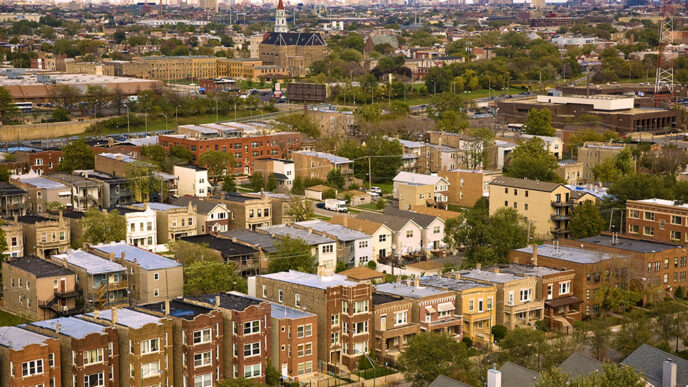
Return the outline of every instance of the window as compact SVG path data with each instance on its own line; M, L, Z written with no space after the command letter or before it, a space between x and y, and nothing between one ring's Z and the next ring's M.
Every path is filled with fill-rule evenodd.
M413 236L413 230L407 230L406 235L407 238L412 238Z
M283 291L280 289L278 292L278 299L281 304L283 301Z
M140 344L141 354L145 354L157 352L159 351L159 344L160 339L158 338L154 338L156 339L143 340Z
M647 210L644 214L644 219L649 221L653 221L655 220L655 216L654 212L647 212Z
M671 224L680 225L682 224L682 218L683 217L679 216L672 215L671 218Z
M434 226L433 229L433 234L440 234L441 230L441 227L439 226Z
M333 314L331 317L331 325L333 326L335 326L339 325L339 314Z
M335 345L339 343L339 332L333 332L331 335L331 344Z
M155 272L157 273L154 273L154 280L159 280L159 273Z
M154 289L154 296L157 297L159 296L159 289Z
M524 209L527 210L528 210L528 203L525 203L524 205Z
M520 291L520 300L521 302L530 301L531 297L531 289L524 289Z
M366 333L368 332L368 321L364 321L362 322L354 323L353 326L353 333L354 335Z
M645 226L644 229L644 235L646 235L650 236L654 235L654 229L653 227Z
M312 365L312 361L307 361L309 362L298 363L297 368L297 374L300 375L311 373L313 370Z
M265 298L267 297L267 289L266 285L262 285L262 297Z
M508 305L513 305L514 301L514 292L512 291L510 291L508 297Z
M205 330L194 331L193 334L193 344L198 344L207 343L211 341L211 329L203 329Z
M256 364L254 365L245 366L244 369L244 377L247 378L252 378L259 377L261 374L261 364Z
M483 312L484 309L483 308L484 306L483 299L479 299L478 302L478 312Z
M243 325L243 333L246 334L251 334L260 333L260 320L254 320L256 321L246 322Z
M474 300L472 299L470 299L469 302L469 311L472 312L475 310Z
M211 372L207 374L200 375L194 377L194 383L193 387L211 387L213 382L212 376Z
M297 327L297 338L310 337L312 334L312 327L311 323L306 325L301 325Z
M105 373L101 372L96 374L86 375L84 377L84 387L89 387L104 386L104 374Z
M359 354L368 353L368 341L364 341L362 342L358 342L354 343L353 350L354 348L354 354Z
M97 363L102 363L104 358L104 352L102 348L97 349L93 350L88 350L83 352L83 364L84 366Z
M368 246L368 241L360 241L359 244L359 248L367 248Z
M244 357L248 357L260 355L260 342L256 342L254 343L244 344L244 346L243 353Z
M630 224L629 227L629 233L633 233L635 234L639 233L639 225L635 224Z
M342 313L344 314L348 314L349 312L349 306L348 302L344 301L342 303Z
M141 378L143 379L157 376L160 374L160 370L159 361L155 361L157 362L150 362L142 365L141 368Z
M295 305L296 307L300 307L300 294L295 294Z
M305 344L301 344L297 346L297 357L309 356L312 355L312 343L307 343Z
M368 300L363 300L365 301L358 301L353 303L353 312L354 314L365 313L369 311L369 307Z
M147 231L152 231L152 222L147 222Z
M639 219L640 217L640 211L638 210L629 210L629 218Z
M325 253L332 253L334 250L334 246L331 244L327 244L329 245L324 245L322 248L322 252Z
M492 297L488 297L487 302L487 309L488 311L492 310L493 306L493 301Z
M408 314L407 310L402 312L398 312L394 313L395 324L396 325L394 326L407 324L408 320Z
M571 286L571 282L569 281L561 283L560 282L560 287L559 294L566 294L570 292L571 291L570 284Z
M50 368L53 368L55 366L54 359L54 353L49 353L48 358L48 363Z
M22 363L22 377L25 377L44 373L43 372L43 362L44 361L41 359L36 360Z
M387 234L383 234L379 235L378 240L379 238L379 242L386 242L387 236Z
M251 209L249 211L249 218L253 218L254 216L254 211L255 210Z
M676 231L672 230L670 233L670 237L673 241L674 240L680 241L681 239L681 233L680 231Z

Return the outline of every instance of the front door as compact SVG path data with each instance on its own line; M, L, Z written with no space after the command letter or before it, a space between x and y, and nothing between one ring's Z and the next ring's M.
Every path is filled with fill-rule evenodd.
M330 362L334 364L338 364L339 362L340 355L339 351L334 351L332 352L331 353L331 357Z
M380 317L380 329L381 331L385 331L386 329L386 315L384 315Z
M60 291L61 293L65 293L66 291L66 279L64 278L63 277L60 281Z

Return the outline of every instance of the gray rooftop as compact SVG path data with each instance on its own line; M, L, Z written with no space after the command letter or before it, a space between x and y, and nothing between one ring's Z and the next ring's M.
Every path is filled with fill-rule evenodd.
M394 216L405 219L410 219L422 227L425 228L429 227L432 222L439 218L441 220L439 217L432 215L425 214L412 211L407 211L401 210L395 207L390 206L386 206L382 212L386 215ZM443 224L445 222L442 220Z
M379 213L368 211L361 211L355 218L384 224L394 231L399 231L409 222L413 222L411 219L387 214ZM414 222L416 225L418 223ZM417 226L421 227L420 225Z
M188 203L192 203L195 207L196 205L197 213L207 215L212 211L218 206L226 209L226 206L222 203L214 201L205 200L198 198L185 196L173 199L172 202L175 206L188 206Z
M272 226L260 227L258 229L269 234L272 234L280 236L288 236L295 239L299 239L303 240L308 244L312 246L328 243L334 243L335 241L329 238L301 229L284 225L276 225Z
M43 177L33 176L31 177L18 177L17 179L21 182L30 185L34 186L41 189L69 189L65 184L49 179Z
M513 263L509 264L502 264L495 267L491 267L487 269L492 271L496 268L498 268L500 273L508 273L516 275L525 276L531 276L540 277L553 274L559 274L563 271L547 267L540 266L524 265Z
M58 180L65 183L71 184L77 187L94 187L98 186L98 183L77 175L74 175L63 173L50 174L50 179Z
M186 208L177 205L173 205L164 203L152 202L148 202L150 203L140 203L132 204L133 207L143 208L147 205L150 209L158 211L166 211L171 209L175 209Z
M470 387L470 385L466 384L443 375L438 375L429 385L429 387Z
M271 317L278 319L297 319L314 316L314 314L301 310L285 306L274 302L270 302L271 306Z
M643 253L651 253L680 248L683 247L678 245L653 241L640 240L625 238L617 238L613 244L611 235L599 235L580 239L577 240L581 242L590 243L602 246L614 247L614 248Z
M328 153L321 152L307 151L297 151L296 153L302 154L306 155L325 159L329 161L334 164L345 164L352 163L352 160L347 158Z
M33 322L28 325L30 325L55 331L58 323L60 324L60 333L64 335L79 339L81 339L92 333L100 334L104 333L106 326L82 319L74 317L62 317L54 319Z
M73 265L84 269L88 274L93 275L126 271L125 267L115 262L109 260L81 250L76 250L68 249L65 253L54 255L53 258L56 259L63 260Z
M574 353L558 366L560 369L569 375L572 379L581 376L585 377L592 373L597 371L602 372L604 363L602 362L579 353Z
M33 344L44 344L50 337L39 334L22 328L17 326L5 326L0 328L0 346L4 346L16 351L21 350L27 346Z
M525 277L516 275L509 273L496 273L492 271L477 269L473 269L468 271L461 271L460 273L461 277L489 282L494 283L505 283L524 279Z
M663 375L663 364L665 360L669 359L677 364L677 386L688 386L688 361L673 354L668 353L659 349L646 344L643 344L633 352L625 359L620 363L622 364L634 367L637 371L641 373L651 385L658 387L662 387Z
M275 280L290 283L321 289L326 289L330 287L341 286L355 286L359 283L347 280L346 276L335 274L328 276L320 276L313 274L290 270L291 271L261 275L261 277Z
M383 284L374 285L375 291L379 292L396 295L404 297L415 298L419 298L437 295L439 294L446 293L446 291L440 290L430 287L421 287L409 286L405 284L395 283L383 283Z
M266 252L271 253L277 252L275 245L279 240L267 234L257 232L246 229L236 229L220 233L221 235L232 238L235 238L240 241L259 247Z
M331 235L336 236L339 241L348 242L363 239L371 239L371 236L362 232L347 228L341 225L334 224L320 220L312 220L308 221L297 222L296 224L305 228L311 228L316 231L320 232L324 232Z
M506 382L505 386L531 387L535 387L539 374L535 371L523 367L511 362L506 362L499 370L502 374L502 380Z
M548 245L544 244L538 246L538 256L542 256L582 264L591 264L610 259L610 254L606 252L561 246L555 248L553 245ZM517 251L532 255L532 246L527 246L527 247L515 250ZM619 258L626 257L622 255L615 255L615 257Z
M456 291L461 291L481 287L489 287L489 285L483 284L468 280L462 279L449 278L437 276L424 276L419 279L421 285L436 288L451 290Z
M117 324L123 326L135 329L139 329L148 324L162 324L161 322L162 318L151 315L146 313L140 312L125 308L117 309ZM99 318L108 321L112 321L112 309L109 309L99 311ZM86 316L94 317L94 312L88 312Z
M134 246L129 245L122 241L123 242L113 242L91 246L93 248L106 253L114 252L116 258L120 258L124 252L125 254L125 259L130 262L133 262L135 258L139 266L145 270L165 269L180 266L182 265L178 262L173 260Z

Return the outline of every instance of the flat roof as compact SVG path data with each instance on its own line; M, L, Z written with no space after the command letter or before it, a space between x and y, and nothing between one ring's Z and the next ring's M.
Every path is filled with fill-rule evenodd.
M243 311L250 306L257 305L268 301L261 300L236 292L224 292L220 293L211 294L189 297L187 298L197 301L213 305L216 305L216 297L220 296L220 307L226 309L238 311Z
M267 234L257 232L246 229L236 229L220 233L221 235L236 239L249 244L260 247L260 248L269 253L277 252L275 245L279 240Z
M442 277L438 276L424 276L419 278L420 284L425 286L456 291L462 291L474 288L486 288L491 286L489 285L475 282L470 280L451 278Z
M117 324L123 326L135 329L139 329L148 324L158 324L162 325L162 318L127 308L119 308L117 311ZM107 309L99 311L99 318L108 321L112 321L112 309ZM85 313L87 316L94 317L94 312Z
M538 246L538 256L542 256L582 264L591 264L610 259L611 255L607 252L588 249L584 249L561 246L557 247L543 244ZM527 247L515 250L516 251L525 253L531 255L533 250L532 246L527 246ZM617 256L621 258L626 256Z
M683 246L672 244L646 240L639 240L627 238L617 238L613 241L611 235L600 235L596 236L578 239L578 241L604 246L643 253L651 253L679 248L683 248Z
M341 164L352 163L353 161L347 158L328 153L322 152L307 151L297 151L292 153L296 153L325 159L334 164Z
M51 338L51 337L39 334L22 328L18 326L5 326L0 328L0 345L11 349L17 351L24 349L27 345L37 344L41 345Z
M37 176L29 176L25 177L19 176L12 176L16 179L22 183L35 186L35 187L43 189L69 189L65 184L46 178Z
M381 293L374 292L372 295L372 304L375 305L379 305L400 301L404 299L403 297L397 296Z
M24 257L8 259L3 264L12 266L33 274L37 278L42 278L69 275L75 274L72 270L52 262L33 256L26 256Z
M41 222L57 222L57 219L54 219L38 215L23 215L25 216L20 216L17 218L17 222L20 223L29 224L33 224Z
M127 271L125 267L108 259L102 258L90 253L80 250L74 250L70 249L63 253L55 255L52 258L63 260L73 265L84 269L88 274L95 275L100 274Z
M212 309L191 303L176 299L174 299L169 301L169 308L170 306L169 314L170 316L188 320L193 320L196 316L210 313ZM152 312L156 312L165 314L165 301L137 306L140 308L148 310Z
M508 264L502 264L495 266L489 267L488 270L493 270L498 267L500 273L508 273L516 275L531 276L541 277L546 275L557 274L562 273L562 270L559 270L541 266L525 265L518 264L514 263Z
M447 292L429 287L418 287L397 283L385 283L383 284L374 285L375 291L385 293L412 298L419 298L437 295L445 293Z
M260 277L271 279L279 281L301 285L321 289L325 289L337 286L354 286L358 285L356 282L350 281L345 276L337 274L333 274L330 276L320 276L313 274L291 270L287 272L282 272L260 275Z
M195 244L207 244L209 248L216 250L227 256L232 256L252 254L258 253L258 250L248 246L235 242L230 239L217 237L209 234L191 236L183 237L180 240Z
M60 332L61 334L75 338L81 339L92 333L103 334L105 331L106 326L75 317L60 317L55 319L32 322L28 324L30 325L51 330L56 332L58 322L60 325Z
M345 227L341 225L334 224L321 220L311 220L307 221L297 222L296 224L302 227L311 228L316 231L323 232L335 236L340 241L346 242L364 239L371 239L372 237L368 234Z
M131 205L131 206L139 208L143 208L147 207L153 210L160 211L166 211L172 209L183 209L186 207L169 204L156 202L150 202L146 203L136 203Z
M509 273L501 273L503 272L496 273L491 271L478 269L474 269L467 271L461 271L460 273L461 277L465 277L469 279L481 280L489 282L500 283L504 283L519 280L526 278L527 277L519 276Z
M640 203L659 205L672 207L684 209L688 209L688 204L678 201L670 200L655 198L650 199L636 200L632 200L633 202Z
M113 242L90 246L93 248L106 253L114 253L116 258L120 258L123 252L127 261L132 262L136 259L138 265L145 270L165 269L174 267L181 266L179 262L156 254L144 249L129 245L122 241L118 242Z
M271 308L271 317L278 319L296 319L309 317L314 316L314 314L301 310L285 306L274 302L270 302Z
M259 227L258 229L269 234L273 234L281 236L288 236L292 238L301 239L311 246L328 243L334 243L335 241L329 238L301 229L285 225L276 225L272 226Z

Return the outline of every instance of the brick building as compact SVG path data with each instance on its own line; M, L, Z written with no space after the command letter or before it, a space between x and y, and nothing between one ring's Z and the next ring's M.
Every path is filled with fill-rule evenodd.
M626 204L625 219L627 234L631 237L673 243L683 243L688 242L688 205L680 201L676 201L653 198L655 199L635 200L628 200Z
M14 153L16 162L22 164L24 168L24 172L33 171L40 175L47 174L54 172L62 157L62 150L52 149L47 150L18 151Z
M291 77L302 77L306 75L311 64L316 61L324 59L328 52L326 43L322 35L318 33L282 32L272 32L265 35L264 39L259 46L259 57L264 65L268 65L279 66L287 69Z
M0 387L25 387L48 386L59 387L63 386L61 375L60 341L51 337L40 334L15 326L0 327L0 365L4 371L0 375Z
M312 313L271 302L271 350L270 357L272 364L286 379L302 382L314 376L318 369L317 346L318 329L317 316Z
M417 321L412 320L414 301L403 297L379 293L374 293L372 297L373 313L373 327L374 338L373 344L376 357L381 361L395 363L410 338L411 338L420 331L420 327Z
M294 271L289 271L258 276L249 278L249 295L308 311L317 315L318 335L317 349L319 361L326 364L343 365L351 369L356 368L361 356L369 352L372 339L372 285L349 281L342 275L321 276Z
M452 170L440 170L437 174L448 182L450 189L446 192L448 204L456 204L465 207L471 207L481 198L489 195L489 185L493 178L501 176L501 171L470 170L466 169L456 169Z
M346 158L328 153L308 151L293 152L293 158L295 165L295 173L297 177L316 179L325 181L330 170L338 168L345 177L353 175L353 161Z

